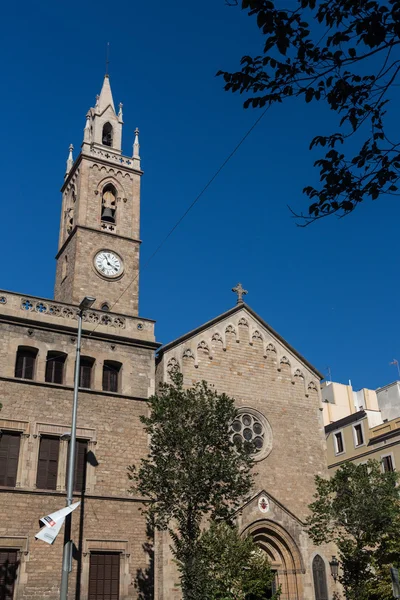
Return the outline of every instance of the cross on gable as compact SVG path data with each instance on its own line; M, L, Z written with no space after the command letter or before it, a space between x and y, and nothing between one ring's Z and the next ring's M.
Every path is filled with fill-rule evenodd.
M247 294L249 292L243 288L241 283L238 283L236 287L232 288L232 291L237 294L237 304L243 303L243 296Z

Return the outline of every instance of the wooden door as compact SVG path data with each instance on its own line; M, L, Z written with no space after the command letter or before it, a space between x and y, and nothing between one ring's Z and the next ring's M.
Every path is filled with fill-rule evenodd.
M92 552L90 556L89 583L89 600L119 600L119 588L120 566L120 554L116 553Z

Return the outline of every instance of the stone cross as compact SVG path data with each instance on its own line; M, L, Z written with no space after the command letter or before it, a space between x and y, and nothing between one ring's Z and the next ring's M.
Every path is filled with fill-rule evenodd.
M247 294L249 292L243 288L241 283L238 283L236 287L232 288L232 291L236 293L237 295L237 304L239 304L243 302L243 296Z

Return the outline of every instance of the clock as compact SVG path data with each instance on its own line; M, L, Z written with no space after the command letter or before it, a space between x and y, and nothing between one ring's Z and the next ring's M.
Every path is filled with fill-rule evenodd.
M94 261L94 265L99 274L107 278L113 279L118 277L123 274L124 267L123 262L120 256L114 252L107 250L100 250L95 256Z

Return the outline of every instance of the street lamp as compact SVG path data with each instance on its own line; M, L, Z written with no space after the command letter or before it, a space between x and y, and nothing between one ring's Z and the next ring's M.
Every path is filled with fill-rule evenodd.
M336 556L332 556L332 560L329 563L331 571L331 574L334 580L334 582L336 582L338 577L339 562Z
M92 297L86 296L79 305L78 320L78 331L74 379L74 389L71 428L68 457L67 489L66 500L66 505L71 506L73 499L76 434L77 411L80 368L80 358L83 310L91 308L96 299ZM71 513L66 516L65 522L64 541L62 565L62 574L60 590L60 600L67 600L68 594L68 582L69 574L72 569L72 551L71 528L72 515Z

